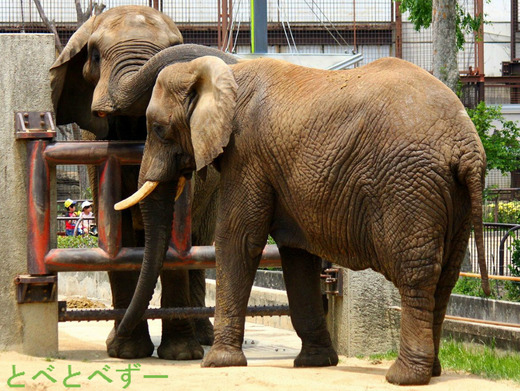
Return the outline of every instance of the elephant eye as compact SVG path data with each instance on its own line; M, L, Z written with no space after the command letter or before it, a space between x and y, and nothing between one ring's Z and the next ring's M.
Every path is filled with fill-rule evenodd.
M95 48L92 50L91 59L92 63L97 64L99 64L101 57L99 52L97 48Z
M157 136L161 142L166 143L171 143L172 141L167 138L167 127L163 125L156 123L155 122L152 126L153 131Z

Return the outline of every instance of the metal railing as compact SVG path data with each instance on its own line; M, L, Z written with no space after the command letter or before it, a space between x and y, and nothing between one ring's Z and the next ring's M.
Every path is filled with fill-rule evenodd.
M520 225L514 224L492 223L484 223L484 242L486 257L486 262L489 274L499 276L511 276L510 268L513 249L511 248L513 241L520 238ZM469 262L463 263L462 272L476 273L480 273L477 258L476 248L473 234L470 239L469 248Z

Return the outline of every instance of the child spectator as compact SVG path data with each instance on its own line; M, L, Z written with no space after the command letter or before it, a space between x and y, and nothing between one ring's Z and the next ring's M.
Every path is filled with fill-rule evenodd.
M77 217L77 214L75 210L76 206L76 202L70 199L68 199L64 202L64 206L66 209L66 217ZM65 232L67 236L73 236L76 225L76 220L66 220L65 225ZM78 230L78 234L82 233L79 229Z
M88 234L90 231L90 225L92 224L92 220L88 219L94 217L92 211L92 203L87 200L81 204L81 211L80 218L81 218L85 219L81 221L81 227L83 231L84 234Z

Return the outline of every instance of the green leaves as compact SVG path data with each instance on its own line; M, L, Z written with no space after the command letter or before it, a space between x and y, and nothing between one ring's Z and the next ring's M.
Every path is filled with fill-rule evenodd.
M432 22L433 4L433 0L402 0L400 7L401 12L409 11L409 15L408 19L413 23L415 31L418 31L422 28L429 28ZM463 46L466 41L465 35L474 32L478 32L484 21L483 15L473 16L457 3L455 12L456 18L456 37L457 47L459 50L463 50ZM477 39L481 39L481 37L477 37Z
M485 102L480 102L478 106L474 109L466 109L475 126L485 149L487 158L487 170L495 168L504 173L516 170L520 168L520 129L515 122L506 120L502 115L500 106L486 106Z
M58 248L89 248L98 247L98 238L90 235L81 235L77 236L57 236L58 242Z
M421 27L423 28L427 28L431 25L432 21L432 0L402 0L400 7L401 12L409 11L409 19L414 25L415 30L419 31Z

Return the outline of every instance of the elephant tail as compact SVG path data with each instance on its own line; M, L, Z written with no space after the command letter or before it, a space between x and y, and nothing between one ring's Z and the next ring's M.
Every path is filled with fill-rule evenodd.
M485 154L483 159L479 158L480 161L476 164L474 160L469 169L461 175L468 188L470 197L471 206L472 222L474 230L474 234L477 251L478 262L481 276L481 285L484 292L488 297L491 293L488 275L487 267L485 259L485 254L483 228L483 214L482 210L483 190L483 180L485 173ZM459 167L469 167L465 164L461 164Z

